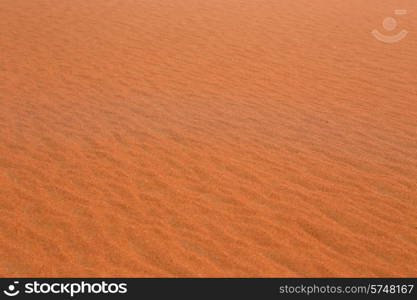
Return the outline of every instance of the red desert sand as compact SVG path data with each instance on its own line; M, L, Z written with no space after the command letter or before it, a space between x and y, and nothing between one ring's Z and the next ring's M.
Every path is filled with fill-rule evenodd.
M174 0L170 1L154 0L1 0L0 9L0 276L95 276L262 276L416 276L417 264L417 2L413 0ZM371 34L374 29L389 37L407 29L408 35L397 43L384 43ZM395 9L406 9L408 14L395 15Z

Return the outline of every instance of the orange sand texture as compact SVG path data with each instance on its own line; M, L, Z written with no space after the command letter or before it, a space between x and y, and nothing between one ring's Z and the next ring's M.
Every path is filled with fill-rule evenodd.
M171 0L0 0L0 276L365 276L417 276L417 2L413 0ZM390 35L406 28L410 34L400 42L390 45L377 40L371 34L373 28ZM399 25L392 33L383 30L382 21L388 16L395 17ZM408 15L395 16L394 9L408 9Z

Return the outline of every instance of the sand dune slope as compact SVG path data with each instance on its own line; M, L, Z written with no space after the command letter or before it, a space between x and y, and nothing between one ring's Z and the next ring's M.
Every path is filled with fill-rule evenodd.
M0 276L417 276L417 3L413 0L315 0L210 0L106 0L1 0L0 9ZM387 44L372 38L371 31L376 28L386 35L381 23L384 18L393 15L399 23L394 33L404 28L410 32L402 42ZM394 9L408 9L408 15L394 16Z

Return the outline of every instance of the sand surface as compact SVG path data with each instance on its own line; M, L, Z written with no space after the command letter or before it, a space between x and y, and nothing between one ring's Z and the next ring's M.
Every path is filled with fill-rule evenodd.
M417 276L417 2L413 0L171 0L1 0L0 5L0 276ZM398 43L386 44L370 35L373 28L390 35L406 28L408 36ZM391 16L399 22L392 34L383 30L382 21ZM394 9L408 9L408 15L394 16Z

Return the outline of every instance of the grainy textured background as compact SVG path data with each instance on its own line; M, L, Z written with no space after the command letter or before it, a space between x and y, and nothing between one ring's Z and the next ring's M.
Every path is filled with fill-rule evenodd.
M151 0L1 0L0 10L0 276L416 276L417 265L417 2L412 0L297 0L175 0L171 1ZM397 44L385 44L373 38L370 31L377 29L386 34L381 23L388 15L397 18L399 29L408 29L409 35ZM393 9L408 9L409 15L394 16Z

